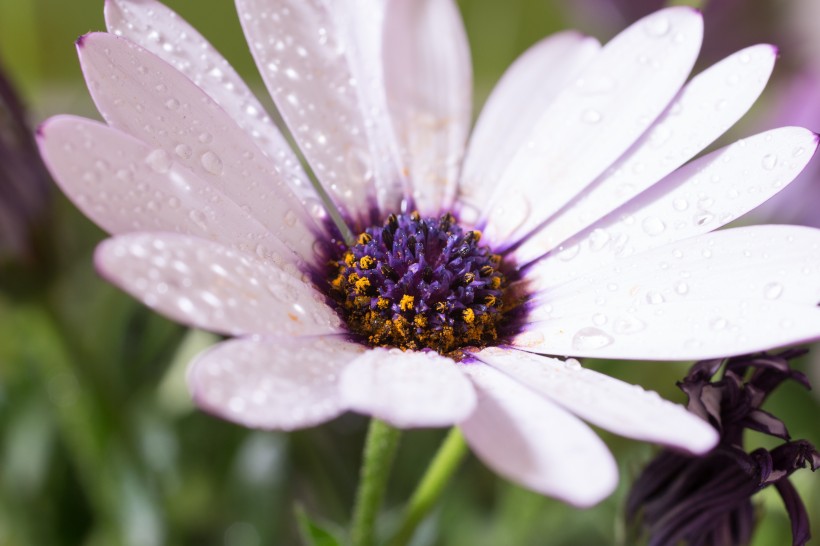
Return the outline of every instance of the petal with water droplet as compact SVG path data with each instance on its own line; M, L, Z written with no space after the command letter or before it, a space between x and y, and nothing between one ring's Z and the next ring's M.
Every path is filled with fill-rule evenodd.
M714 230L752 210L788 185L804 168L817 148L817 138L811 131L796 127L786 127L758 134L704 156L682 167L631 201L565 242L567 246L577 246L581 249L571 262L560 261L559 256L549 256L528 268L527 276L535 282L536 288L545 289L576 277L579 271L590 270L615 259L655 248ZM595 252L588 251L596 229L608 230L613 240L624 239L625 245L609 245ZM760 159L767 154L777 154L793 159L779 164L772 170L764 169ZM664 222L666 227L661 234L645 227L648 218L656 218ZM800 149L806 151L794 158L794 151Z
M188 385L196 404L205 411L248 427L279 430L292 430L313 426L334 418L347 409L338 393L338 380L345 366L360 355L366 348L339 338L328 337L314 338L280 337L234 339L221 343L197 356L189 368Z
M387 3L383 48L386 90L389 110L404 162L412 183L414 201L422 214L435 215L450 208L455 194L457 178L472 117L472 74L469 47L458 7L453 0L397 0Z
M298 264L297 256L283 243L275 237L255 218L244 211L219 190L176 161L165 150L153 150L146 144L125 133L94 121L71 116L58 116L45 121L38 132L38 142L42 156L54 178L69 197L86 215L108 232L116 234L138 231L167 231L200 237L239 249L253 252L261 259L271 262ZM71 143L70 149L66 149L65 143Z
M594 39L575 32L567 31L545 38L524 52L506 71L490 95L480 114L470 140L459 188L459 204L465 212L485 210L487 202L508 162L520 148L524 147L541 114L555 98L600 49L600 44Z
M539 493L555 497L579 507L587 507L596 504L608 496L617 485L618 473L614 459L603 442L587 425L557 405L495 369L480 362L461 366L475 385L478 396L477 409L460 426L473 452L494 471L516 483Z
M682 448L694 453L702 453L712 448L717 440L716 431L707 423L688 411L682 406L663 400L657 394L580 366L575 360L564 361L522 351L512 350L501 351L486 349L473 354L479 359L550 399L574 414L600 427L623 436Z
M345 369L340 385L343 400L353 410L374 416L400 428L433 427L449 426L462 421L472 412L475 405L475 393L470 383L461 373L453 361L434 352L403 351L396 349L375 348L365 353Z
M608 79L613 81L604 93L586 93L582 86L568 86L540 116L529 138L533 145L520 148L500 177L487 218L486 235L493 240L510 241L525 235L562 208L623 154L667 107L685 81L694 63L701 43L703 24L700 14L689 8L678 7L661 10L635 23L606 44L576 77L581 80L593 82ZM509 228L515 226L501 216L519 214L509 203L520 195L533 204L533 212L511 232ZM673 31L663 36L650 36L643 30L646 24L658 18L667 19ZM675 40L677 36L684 36L682 41Z
M138 233L117 236L100 243L95 254L95 265L102 276L164 315L183 323L219 333L234 335L262 334L271 335L315 335L343 332L340 318L324 301L323 296L308 283L289 274L277 266L258 260L253 256L201 239L165 233Z
M78 46L81 63L92 96L100 112L109 124L165 152L196 175L207 181L241 207L247 207L252 215L272 233L288 243L305 262L313 260L312 242L323 229L312 220L271 159L260 153L256 142L229 117L226 112L188 78L160 58L128 40L107 33L94 33L85 36ZM284 226L280 219L290 210L296 211L300 220L295 226ZM172 111L166 107L167 93L173 93L181 105ZM190 148L191 153L178 154L174 151L181 143ZM214 156L218 158L221 168L217 170Z
M390 126L385 99L381 58L381 37L384 3L355 0L347 2L326 2L287 0L274 3L261 0L236 0L237 8L247 41L267 88L308 162L330 196L349 220L362 221L369 217L370 207L376 202L385 210L397 210L402 196L402 177L398 167L396 145Z
M109 32L129 39L168 62L190 79L211 97L248 133L256 140L262 150L276 161L277 166L287 173L286 180L302 201L317 197L296 156L263 107L226 59L193 27L177 14L161 3L154 0L110 0L105 3L104 14ZM166 92L173 91L166 86Z
M579 197L562 210L541 230L529 236L514 253L520 264L532 261L651 186L693 157L733 125L752 105L762 91L772 71L777 51L770 45L757 45L742 50L717 63L696 76L685 86L667 109L641 138ZM727 101L727 107L717 111L712 106L719 95Z

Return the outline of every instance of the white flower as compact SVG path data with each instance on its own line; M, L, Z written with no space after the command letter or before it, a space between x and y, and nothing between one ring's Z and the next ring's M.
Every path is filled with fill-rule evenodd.
M802 170L818 145L814 134L798 127L772 130L686 163L730 127L756 100L772 69L777 52L766 44L745 49L685 82L701 45L702 16L688 8L668 8L639 21L603 47L591 38L567 31L538 42L511 67L490 96L466 147L471 118L471 73L468 46L456 6L451 0L350 1L236 0L251 50L272 96L306 158L344 220L359 233L409 202L427 218L453 211L464 226L484 230L483 244L503 254L506 270L526 296L517 331L484 348L459 347L459 362L435 352L374 348L353 340L327 295L329 280L318 273L332 251L333 228L295 155L235 71L192 27L154 0L109 0L106 5L107 32L82 37L77 47L90 92L108 125L67 115L50 119L39 129L42 154L68 197L114 237L101 244L95 257L101 274L165 315L194 326L236 336L199 356L190 370L190 386L200 407L252 428L291 429L315 425L352 408L401 427L459 425L475 453L499 473L530 488L584 507L602 499L616 487L616 464L603 443L579 418L628 437L704 452L717 440L712 427L652 393L547 355L660 360L685 360L734 355L820 337L820 231L788 226L743 227L707 234L774 195ZM386 303L421 313L419 300Z

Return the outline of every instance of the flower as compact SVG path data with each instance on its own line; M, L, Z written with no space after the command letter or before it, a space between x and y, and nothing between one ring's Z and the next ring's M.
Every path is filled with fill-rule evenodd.
M710 425L655 394L549 355L662 360L703 358L804 341L820 336L820 310L816 310L820 231L786 226L745 227L706 234L759 204L798 175L818 145L814 133L798 128L775 129L684 164L736 121L760 94L775 60L775 48L761 44L739 52L684 84L701 44L702 18L695 10L671 7L638 22L605 46L576 32L561 33L536 44L509 69L489 99L465 148L472 113L469 50L457 7L451 0L360 0L342 3L237 0L240 20L269 92L334 207L327 208L263 109L226 61L180 17L153 0L109 0L105 6L109 33L91 33L78 40L79 56L91 94L107 124L68 116L53 117L40 128L41 153L65 192L84 212L115 236L99 245L95 258L99 273L160 312L190 325L237 337L200 354L189 370L189 385L200 408L247 426L285 430L315 425L351 409L400 427L459 426L474 452L498 473L528 487L583 507L607 497L617 482L616 464L601 440L580 419L629 437L703 453L718 439Z
M774 485L782 497L792 523L792 545L804 545L810 538L808 515L801 499L788 479L790 474L808 464L813 471L820 467L820 454L807 440L792 441L783 422L760 408L769 394L788 378L810 387L807 377L789 367L789 361L806 351L787 351L776 355L760 354L727 359L722 379L710 381L724 365L722 358L697 362L680 386L689 397L689 409L712 423L721 435L718 447L700 458L665 450L649 464L633 485L627 505L629 519L639 519L648 533L650 546L676 545L682 542L689 545L742 546L750 542L755 521L751 496L769 485ZM784 439L785 443L770 450L759 448L748 454L743 447L743 433L746 428Z
M0 243L0 266L8 262L26 264L35 261L38 251L35 244L35 234L43 228L45 210L49 200L49 178L36 149L26 117L25 109L13 86L2 69L0 69L0 166Z

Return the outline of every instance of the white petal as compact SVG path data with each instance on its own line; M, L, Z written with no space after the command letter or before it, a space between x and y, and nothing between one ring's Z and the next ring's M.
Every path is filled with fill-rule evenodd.
M386 87L389 109L404 160L411 177L415 204L422 214L433 215L451 207L472 114L472 76L469 46L458 8L453 0L393 0L387 3L383 49Z
M362 346L332 337L314 338L270 337L241 339L224 342L200 354L191 364L188 374L189 388L197 405L206 411L248 427L284 430L292 430L311 426L330 420L347 409L338 394L338 380L345 366L366 350Z
M535 281L534 289L546 289L574 278L581 272L600 267L618 258L665 245L711 231L741 216L784 188L802 171L817 147L817 136L804 128L788 127L765 132L730 145L689 163L602 220L565 242L558 251L529 268L527 277Z
M600 49L600 44L594 38L586 37L576 32L568 31L545 38L527 50L509 67L490 95L481 112L470 140L459 188L460 220L473 223L484 209L505 168L518 150L524 147L540 116L567 85Z
M440 427L452 425L462 420L473 411L475 404L475 394L471 385L451 359L443 357L434 352L419 352L377 348L364 354L346 368L340 382L340 388L346 404L353 410L374 416L400 428L431 427Z
M296 194L305 202L312 202L316 195L297 158L263 107L226 59L194 28L176 13L161 3L154 0L110 0L105 3L105 18L109 32L129 39L169 63L200 87L236 121L240 127L253 137L263 152L273 158Z
M600 175L646 131L679 91L693 65L701 43L703 25L701 15L690 8L679 7L661 10L637 22L610 41L581 72L573 85L564 90L543 114L528 141L533 143L520 149L498 182L486 230L489 240L512 242L514 233L523 236L550 217Z
M37 137L42 156L54 178L69 197L86 215L108 232L118 234L139 231L165 231L200 237L239 249L255 253L260 259L284 266L293 274L298 275L296 256L257 220L224 195L219 189L206 182L179 163L172 162L162 169L157 170L155 151L146 144L127 134L98 122L71 116L57 116L40 125Z
M582 422L559 407L491 367L478 363L462 366L474 383L478 394L478 402L475 412L460 426L466 439L472 449L481 460L499 474L531 490L558 498L579 507L591 506L602 500L612 492L617 484L618 474L614 459L600 438Z
M251 256L205 240L166 233L139 233L119 236L105 241L97 247L95 262L100 273L108 280L141 300L147 305L177 321L207 330L234 335L255 334L278 335L315 335L342 332L341 320L308 281L296 278L275 266L258 260Z
M142 140L157 150L151 156L152 167L165 172L176 161L223 193L241 207L247 208L254 217L306 261L315 261L313 242L320 229L309 216L272 161L261 153L253 139L244 131L209 97L186 77L161 59L129 41L107 33L94 33L83 37L78 43L80 59L92 96L100 112L109 124Z
M235 0L247 40L261 74L273 99L317 177L347 218L360 221L368 215L376 200L383 210L397 210L401 196L401 181L394 141L387 117L380 58L384 3L358 0L347 2L325 2L318 0L283 0L274 4L264 0Z
M589 369L584 369L577 360L572 359L565 361L516 350L492 347L473 354L479 359L552 400L574 414L595 425L620 435L646 441L656 442L684 449L694 453L704 453L713 447L719 438L713 427L680 405L663 400L658 394L624 382Z
M687 360L737 355L820 338L820 281L820 230L794 226L753 226L716 232L627 258L544 292L527 319L534 322L512 343L528 350L559 355L590 356L660 360Z
M663 115L628 151L582 194L554 217L541 231L529 236L514 253L518 263L527 263L539 257L648 188L697 154L734 124L752 105L762 91L772 71L777 52L773 46L757 45L740 51L707 69L690 81Z

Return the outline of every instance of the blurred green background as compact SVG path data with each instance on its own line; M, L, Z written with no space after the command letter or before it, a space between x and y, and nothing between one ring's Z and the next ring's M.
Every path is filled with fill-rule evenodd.
M217 340L211 334L186 330L159 317L99 279L91 266L91 252L104 235L54 190L54 199L36 236L42 251L34 260L0 263L0 546L220 545L247 546L299 544L293 513L296 504L330 525L344 526L350 514L366 420L350 414L324 426L288 434L249 431L194 410L184 386L185 364L193 354ZM602 433L622 468L621 488L610 499L590 510L577 510L520 489L495 476L473 457L463 465L431 519L423 525L414 545L627 545L622 511L627 485L656 448ZM0 64L17 86L29 108L32 126L52 114L69 113L98 117L84 87L72 41L85 32L104 29L101 0L0 0ZM534 40L573 25L606 40L625 23L602 9L599 2L560 2L556 0L465 0L460 2L473 51L478 105L509 63ZM804 71L805 52L791 50L796 41L787 12L796 3L758 1L735 1L749 31L736 37L707 34L707 58L722 47L739 47L782 35L786 60L775 74L780 83ZM167 3L202 31L268 103L244 41L230 0L175 0ZM435 430L404 433L381 525L389 528L445 433ZM795 385L785 385L765 407L785 420L793 436L820 444L817 398ZM673 384L686 373L688 364L589 362L589 366L658 391L668 399L685 401ZM787 517L776 495L768 490L758 497L763 522L754 541L756 546L786 544L790 535ZM820 536L820 479L807 470L793 476ZM748 128L767 119L767 97L743 123ZM797 365L817 378L816 365L806 358Z

